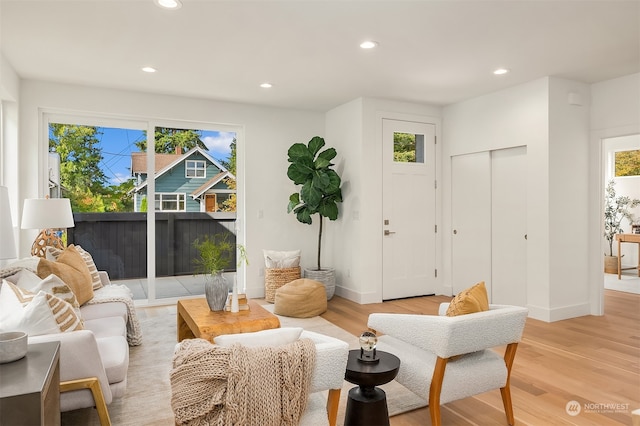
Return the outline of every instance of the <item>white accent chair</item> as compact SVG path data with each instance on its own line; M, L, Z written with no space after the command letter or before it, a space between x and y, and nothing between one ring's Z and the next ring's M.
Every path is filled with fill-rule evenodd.
M401 361L400 370L395 380L428 402L432 426L441 425L440 405L495 389L500 389L508 424L513 425L514 421L509 382L512 367L518 343L521 339L528 311L522 307L503 305L490 305L489 311L450 317L444 315L449 304L444 302L440 307L438 316L433 315L392 314L378 313L369 315L368 326L383 335L378 338L377 349L391 353L399 357ZM506 346L504 358L489 348Z
M297 339L309 338L314 342L316 350L316 360L309 390L309 395L306 408L300 419L299 426L320 426L324 425L335 426L349 351L349 344L336 338L305 330L298 329L298 333L292 339L284 342L273 336L275 331L285 331L285 329L274 329L255 332L226 335L215 337L216 345L221 337L226 339L225 347L231 345L235 341L242 344L247 339L256 339L250 346L276 346L280 344L290 343ZM288 328L287 334L294 329ZM176 350L181 345L177 343Z

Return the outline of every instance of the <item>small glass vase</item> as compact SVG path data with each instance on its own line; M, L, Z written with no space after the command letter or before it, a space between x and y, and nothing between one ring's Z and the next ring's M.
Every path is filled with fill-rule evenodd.
M227 282L221 271L217 273L206 276L205 287L205 294L208 305L211 311L220 311L224 310L225 305L228 295L228 289Z

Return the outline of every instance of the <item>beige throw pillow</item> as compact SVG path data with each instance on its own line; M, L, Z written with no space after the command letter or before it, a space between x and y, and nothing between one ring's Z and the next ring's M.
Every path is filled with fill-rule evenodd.
M93 291L91 275L84 260L77 250L72 246L68 246L58 257L57 261L52 261L42 258L38 264L37 275L42 278L45 278L51 274L58 276L73 291L79 304L82 305L93 298Z

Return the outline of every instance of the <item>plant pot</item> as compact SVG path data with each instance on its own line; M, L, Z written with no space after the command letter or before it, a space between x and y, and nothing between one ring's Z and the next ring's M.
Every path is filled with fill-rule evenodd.
M214 274L206 275L205 288L205 296L209 307L211 311L223 311L229 292L227 282L222 273L222 272Z
M325 287L327 298L328 301L333 297L335 290L335 269L331 268L328 268L320 270L306 269L305 267L303 277L317 281L323 284Z
M605 255L604 258L604 272L607 273L614 274L618 274L618 257L616 256L611 256Z

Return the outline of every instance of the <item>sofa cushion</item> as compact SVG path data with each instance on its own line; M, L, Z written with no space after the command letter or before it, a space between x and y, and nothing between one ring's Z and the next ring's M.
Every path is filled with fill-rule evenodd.
M79 304L82 305L93 298L93 291L91 275L84 260L78 252L73 246L68 246L58 257L57 261L51 261L43 258L39 261L37 269L37 275L44 278L51 274L55 274L65 282L72 290L76 296Z
M42 290L35 294L20 288L4 279L0 288L0 326L4 330L22 331L34 336L38 335L73 331L83 329L83 324L71 305L63 300Z
M303 330L301 327L282 327L284 328L271 329L254 332L233 334L216 336L213 343L220 346L229 347L236 343L249 347L272 346L278 346L292 343L298 340Z
M122 317L126 322L127 318L127 307L125 303L113 301L115 302L108 302L92 304L86 304L80 307L81 316L85 321L87 320L98 319L108 317Z
M79 245L75 245L71 244L69 247L74 246L83 259L88 269L91 276L93 290L97 290L103 287L103 284L97 267L90 253L85 250ZM60 255L65 251L61 249L56 247L48 246L46 252L46 258L49 260L56 261Z
M114 336L112 337L105 337L96 339L100 355L109 383L115 383L120 382L126 379L129 361L129 348L125 337Z
M481 281L473 286L458 293L450 303L446 313L447 316L454 316L480 312L489 310L489 306L487 293L484 281Z
M92 331L97 338L118 336L126 338L126 323L124 319L118 315L114 317L109 317L97 319L87 320L84 321L84 328Z

